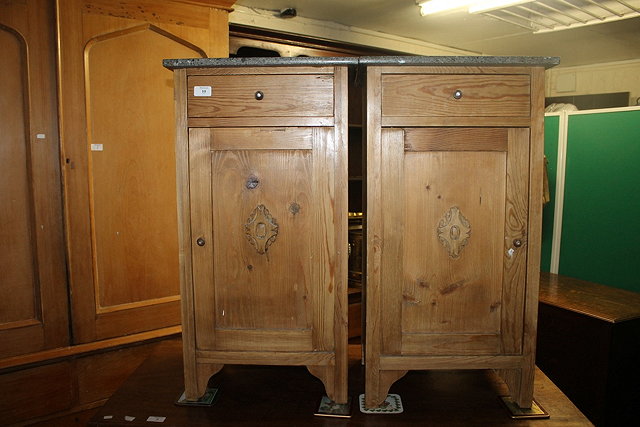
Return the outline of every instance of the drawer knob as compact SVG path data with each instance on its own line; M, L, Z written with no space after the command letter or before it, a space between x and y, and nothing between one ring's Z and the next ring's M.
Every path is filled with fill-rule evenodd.
M264 95L262 91L256 91L255 94L255 99L258 100L262 100L264 97Z
M206 243L205 239L201 237L200 237L196 240L196 244L201 247L205 245Z
M515 239L513 242L513 246L517 248L521 247L523 243L521 239Z
M455 90L453 96L454 99L461 99L463 95L462 91L458 89L459 90Z

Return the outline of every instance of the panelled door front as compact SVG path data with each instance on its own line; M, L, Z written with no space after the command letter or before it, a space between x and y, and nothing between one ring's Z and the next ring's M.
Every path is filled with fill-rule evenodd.
M74 339L80 343L164 328L164 333L173 333L180 322L179 281L177 228L172 75L162 65L163 58L227 56L227 10L214 8L216 4L228 5L231 1L195 2L168 1L148 3L143 7L139 1L127 0L120 1L69 0L58 2L61 130L65 164L66 221Z
M69 345L67 293L62 217L62 198L60 189L59 144L57 130L54 55L54 9L50 1L0 1L0 74L0 212L0 359L62 346Z
M190 155L190 189L196 340L199 349L217 351L297 352L330 351L334 350L334 278L332 273L335 260L333 191L334 187L334 131L332 127L298 127L256 128L192 128L189 133Z
M457 355L497 355L520 354L522 345L524 280L526 272L529 146L529 130L525 128L390 128L382 130L381 176L382 192L380 211L384 219L383 239L385 255L382 259L381 280L385 285L381 298L382 312L389 314L382 324L382 354L438 356Z

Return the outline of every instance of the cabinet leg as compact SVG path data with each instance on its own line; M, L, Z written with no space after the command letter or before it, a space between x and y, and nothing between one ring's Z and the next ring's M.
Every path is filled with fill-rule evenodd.
M312 366L306 366L310 373L322 381L327 395L331 401L337 404L348 404L348 386L346 374L346 368L344 374L338 365L334 366L314 365Z
M189 401L196 401L204 395L207 389L207 385L210 378L212 376L221 370L224 365L222 364L196 364L195 368L188 367L188 364L185 364L185 399Z
M503 379L507 385L511 395L502 397L504 404L511 413L512 419L544 419L549 418L549 413L544 410L533 398L533 389L535 373L535 366L531 363L523 366L522 368L509 370L499 370L498 373Z
M393 383L404 376L407 372L407 370L402 370L384 371L373 369L366 367L365 382L365 406L368 408L375 408L380 406L386 399L390 388Z
M535 371L534 365L528 367L524 367L519 369L499 370L498 373L502 378L508 387L513 402L521 408L531 408L533 400L533 390Z

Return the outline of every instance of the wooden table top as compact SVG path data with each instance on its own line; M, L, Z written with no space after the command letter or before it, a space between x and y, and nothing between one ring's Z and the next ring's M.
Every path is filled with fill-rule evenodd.
M210 380L210 386L219 388L219 395L213 407L186 407L173 405L183 391L181 341L167 341L151 356L138 369L95 415L89 425L96 426L214 426L414 426L418 424L457 426L526 426L539 427L560 426L564 427L592 425L541 371L536 371L535 396L540 405L550 413L551 418L546 420L512 420L498 396L507 394L506 388L492 371L412 371L394 385L390 392L400 394L405 412L395 415L366 415L361 413L357 405L358 395L364 391L364 369L359 360L360 346L350 346L350 394L354 400L351 419L342 419L313 416L324 390L322 384L303 367L249 366L228 365ZM147 422L148 416L167 417L162 423ZM124 417L136 417L129 422Z
M638 293L555 274L543 272L540 277L539 301L550 305L555 306L613 323L640 318L640 293Z

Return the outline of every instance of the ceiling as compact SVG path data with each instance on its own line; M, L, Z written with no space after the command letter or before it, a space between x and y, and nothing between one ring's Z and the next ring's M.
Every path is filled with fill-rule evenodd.
M277 16L282 9L295 8L298 16L290 20L305 18L339 24L445 46L485 55L560 56L562 66L581 65L640 59L640 17L635 17L608 22L551 32L535 33L537 29L558 26L557 22L569 22L564 16L554 16L555 12L544 4L556 8L573 4L585 11L573 11L568 15L577 16L584 21L596 20L587 13L605 16L607 11L592 4L601 2L605 7L618 10L620 2L605 0L539 0L504 11L493 12L489 14L470 14L465 10L422 16L415 0L237 0L235 5L270 11ZM526 23L513 15L536 16L542 23ZM640 0L624 0L624 2L640 10Z

